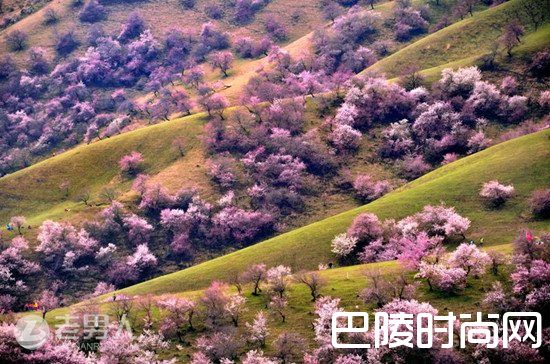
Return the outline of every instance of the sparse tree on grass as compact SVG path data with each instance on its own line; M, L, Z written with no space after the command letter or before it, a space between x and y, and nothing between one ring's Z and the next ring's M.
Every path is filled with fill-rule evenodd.
M284 324L286 320L286 311L288 304L288 302L286 298L277 296L272 296L268 305L269 309L271 309L276 315L280 316L281 319Z
M44 24L49 25L56 23L57 23L58 19L59 19L57 14L55 10L52 8L48 8L44 13L43 20Z
M106 186L106 187L103 188L100 193L100 197L104 198L109 204L113 202L113 201L116 197L116 192L114 188Z
M277 338L273 344L275 351L275 356L281 360L283 364L292 363L302 358L303 353L304 349L305 343L304 339L299 335L295 333L283 332Z
M229 76L228 75L227 71L231 68L234 58L230 51L221 51L212 54L209 58L210 65L214 68L219 68L225 77Z
M77 201L81 202L85 204L85 206L90 206L89 203L89 202L91 198L91 194L90 190L86 189L83 189L77 196Z
M516 21L512 21L505 26L503 30L503 33L500 39L501 43L505 48L509 57L512 57L512 53L513 48L517 46L520 43L521 39L520 37L524 34L524 30L523 26Z
M262 281L264 280L267 272L265 264L260 263L253 265L244 273L244 277L246 281L251 282L253 286L253 290L252 295L257 296L262 291L260 286Z
M11 51L20 51L24 50L27 46L28 37L27 33L24 32L20 30L15 30L6 35L6 40L7 44Z
M44 290L39 297L37 302L39 306L42 313L42 318L45 319L46 313L58 307L61 303L59 298L57 294L52 290Z
M263 311L259 311L255 317L252 323L246 323L246 326L249 333L249 341L253 344L259 345L260 347L264 347L266 343L267 336L269 335L269 330L268 325L267 318Z
M183 157L185 154L185 149L186 143L184 138L180 137L176 137L172 142L172 144L173 148L177 150L181 157Z
M110 313L120 322L124 318L129 319L131 314L133 313L134 306L133 299L123 294L113 295L110 305Z
M321 296L319 292L320 288L324 286L326 282L317 272L299 272L296 277L297 281L304 284L308 287L310 291L310 295L312 296L312 302L314 302Z

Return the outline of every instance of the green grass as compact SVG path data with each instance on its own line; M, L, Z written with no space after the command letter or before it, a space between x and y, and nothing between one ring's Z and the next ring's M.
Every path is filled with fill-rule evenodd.
M195 115L132 131L86 145L82 145L24 169L0 178L0 221L5 221L11 216L18 214L26 216L31 224L35 225L46 219L61 219L86 210L93 210L76 201L75 197L83 190L89 189L95 201L102 188L108 185L112 186L121 193L126 191L131 184L131 179L121 175L118 162L122 156L133 150L141 152L145 158L144 173L154 174L179 161L188 159L196 154L196 150L202 149L200 138L206 116L202 113ZM179 154L171 145L175 137L183 137L186 143L186 155L182 159ZM65 197L59 187L63 181L69 181L70 187L69 198ZM197 172L193 171L186 171L190 175ZM71 208L71 212L64 211Z
M325 283L320 290L321 295L340 298L342 307L349 311L359 311L372 312L376 307L372 304L365 304L357 296L360 291L371 284L365 277L365 271L379 271L385 280L390 280L403 270L396 261L390 261L338 268L319 272ZM418 285L414 298L423 302L430 302L442 315L450 311L457 313L474 313L479 311L479 304L485 294L496 280L505 281L513 267L508 266L500 269L499 274L495 276L488 274L482 279L469 279L467 288L457 296L451 296L429 291L426 283L422 282ZM272 315L268 315L270 333L267 341L268 345L264 350L268 355L273 353L272 341L282 332L295 332L308 339L308 343L312 343L315 335L311 329L315 317L313 313L314 309L309 290L302 284L292 283L288 291L288 306L286 323L282 323L280 318ZM243 295L247 298L246 308L239 322L251 322L258 311L265 311L268 300L267 295L253 296L251 285L244 285ZM60 317L69 313L75 306L70 306L50 311L46 317L47 321L52 324L60 322ZM182 345L183 349L173 350L163 353L168 358L176 357L184 361L188 360L191 350L190 346ZM144 314L135 308L130 317L134 331L141 332ZM195 290L175 293L176 295L195 300L202 295L203 290ZM507 254L511 253L511 243L494 247ZM201 332L187 333L185 338L186 342L192 342ZM100 303L101 312L109 313L111 309L111 303ZM158 323L163 315L156 307L153 311L153 318ZM407 271L406 275L411 282L414 278L414 274ZM244 325L241 324L238 330L245 335ZM194 322L200 328L200 318L196 318ZM232 287L233 292L237 291Z
M516 16L523 0L512 0L497 6L475 13L473 17L468 17L434 33L428 35L370 66L366 71L378 71L384 73L388 78L397 77L409 66L414 65L424 72L429 79L439 76L441 69L449 67L454 68L473 64L476 59L491 51L501 34L501 30L510 18L517 19L523 22L529 32L533 31L523 18ZM516 52L526 52L541 48L550 44L548 24L533 34L528 34L523 40L523 44L517 47Z
M418 211L425 205L443 203L456 207L458 212L472 220L472 225L467 235L471 240L484 237L487 245L496 245L510 242L520 228L527 227L537 230L549 228L549 221L531 221L527 213L527 198L534 190L548 185L550 178L550 129L499 144L476 154L442 167L369 204L286 233L252 246L181 271L156 278L121 290L126 294L132 295L149 293L156 294L201 289L216 279L229 279L233 273L242 271L252 264L262 262L268 265L285 264L297 269L315 269L319 263L326 263L335 259L330 252L330 242L335 235L346 230L355 216L363 212L372 212L383 218L401 218ZM513 183L516 189L516 197L499 210L487 210L477 196L482 183L496 178L503 183Z
M330 253L330 241L335 234L344 231L357 214L366 211L374 212L382 217L399 218L419 210L424 204L444 201L450 205L456 205L459 212L472 219L473 224L467 238L485 237L486 249L496 249L507 254L511 252L511 241L521 226L539 230L548 229L550 221L531 221L526 213L525 200L532 190L547 185L550 175L550 129L503 143L440 168L370 204L287 233L259 244L176 273L166 275L116 292L131 296L150 294L157 296L169 293L196 299L213 279L229 280L234 272L242 271L252 263L264 262L270 265L289 264L295 269L316 269L318 263L333 259ZM386 280L390 280L403 270L396 261L392 261L338 268L319 272L326 282L321 290L321 294L341 298L341 305L348 310L372 311L375 307L371 304L366 305L358 299L357 294L370 284L364 277L365 270L379 270ZM481 299L496 279L506 282L512 266L507 266L496 276L488 274L482 279L470 279L466 290L457 296L449 296L429 291L425 283L420 284L415 295L416 299L429 302L443 314L447 312L472 313L479 310ZM297 332L312 341L313 337L311 324L315 318L308 289L300 284L292 284L289 290L289 305L286 324L276 317L270 316L270 334L268 342L272 342L282 331ZM477 196L481 183L494 178L507 183L513 183L518 195L498 211L490 211L481 206ZM247 299L247 309L240 322L251 321L258 310L266 310L267 295L252 296L250 287L245 285L244 294ZM75 307L71 306L50 311L46 318L52 323ZM176 355L184 361L189 359L190 348L184 344L183 350L164 352L167 357ZM140 329L142 313L135 311L131 317L135 329ZM109 312L110 305L102 302L101 307L102 312ZM192 341L201 332L187 335L186 341ZM268 343L266 353L272 353L273 349ZM160 320L160 313L155 309L155 318ZM83 301L76 305L86 305L90 301ZM406 273L412 280L413 273Z

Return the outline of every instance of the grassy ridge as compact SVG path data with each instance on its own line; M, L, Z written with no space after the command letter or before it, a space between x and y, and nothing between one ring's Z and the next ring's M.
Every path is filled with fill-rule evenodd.
M496 245L510 242L520 228L548 229L549 221L530 221L526 213L526 200L532 191L547 185L550 178L550 129L541 132L521 137L498 145L440 168L369 204L289 232L255 245L175 273L170 274L120 290L129 295L149 293L156 294L201 289L215 279L229 279L233 273L241 271L251 264L261 262L271 265L280 264L290 265L295 269L315 269L320 262L327 262L334 259L330 252L330 242L335 235L344 232L357 214L368 211L376 214L381 218L401 218L420 210L424 205L444 202L457 208L458 212L472 220L468 238L485 238L487 245ZM513 183L516 189L516 197L502 209L495 211L484 208L477 196L482 183L495 178L504 183Z
M512 18L517 18L523 0L512 0L497 6L474 14L474 15L429 35L415 42L369 67L366 71L378 71L384 73L389 78L399 76L409 65L414 65L423 70L433 69L429 72L439 75L439 68L466 66L472 64L475 59L491 51L501 34L502 27ZM528 43L525 52L530 48L537 48L550 44L549 31L547 25L537 32L536 36L524 38L524 43ZM522 23L526 20L519 18ZM525 24L528 31L529 27Z
M183 171L190 181L199 181L201 175L206 182L203 163L197 168L193 160L202 150L200 136L202 134L205 116L203 113L148 127L139 129L86 145L82 145L24 169L0 178L0 222L16 214L22 214L28 217L30 223L35 224L47 218L63 218L83 210L84 206L74 200L75 196L83 190L88 189L96 197L102 187L109 185L121 192L127 190L131 183L130 179L121 176L118 161L124 155L133 150L141 152L145 158L144 173L154 174L175 163L186 161L196 168ZM186 144L186 154L182 159L170 143L177 137L182 137ZM64 181L70 181L69 198L65 197L58 186ZM70 214L64 209L71 209Z

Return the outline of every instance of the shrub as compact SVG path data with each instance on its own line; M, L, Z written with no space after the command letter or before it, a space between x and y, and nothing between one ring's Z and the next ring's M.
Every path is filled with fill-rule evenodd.
M186 9L190 9L194 8L195 4L196 4L196 0L179 0L180 3L182 7L184 7Z
M118 37L119 40L124 41L138 37L145 29L146 25L145 21L141 15L139 11L135 11L130 13L125 23L122 27L121 31Z
M419 273L415 276L418 278L423 278L427 280L430 290L436 289L449 294L456 294L463 290L466 286L466 280L467 274L465 270L461 268L448 268L439 264L429 264L425 262L421 262L419 268Z
M530 67L531 72L538 77L544 77L550 74L550 48L546 48L546 49L536 54L533 58Z
M332 250L331 251L340 257L345 257L352 253L358 243L358 239L354 237L349 236L345 232L334 237L331 243Z
M72 30L70 30L63 33L57 35L56 43L55 48L58 54L63 55L67 55L73 51L79 44L79 42Z
M365 244L375 240L381 237L383 232L382 226L377 216L371 213L362 213L357 216L353 221L351 225L348 229L347 234L351 237L358 239L359 243Z
M546 188L548 189L543 189L535 191L532 195L530 201L530 209L533 215L538 218L545 219L550 217L550 188Z
M357 196L364 201L371 201L376 199L382 196L391 190L390 183L386 180L378 181L374 181L370 175L359 175L352 184Z
M133 151L129 154L124 156L119 160L119 164L121 171L130 174L134 174L138 172L143 162L142 154L136 151Z
M331 133L329 137L331 141L337 149L341 152L351 151L355 150L359 147L362 137L362 133L359 131L348 125L342 124L338 124Z
M56 23L58 20L58 16L55 10L51 8L48 8L44 13L43 20L44 24L48 25Z
M276 18L270 17L267 21L265 25L266 30L274 39L278 41L282 41L286 39L288 35L287 33L288 33L286 28L284 24L281 20Z
M15 51L20 51L26 48L27 46L28 37L27 33L24 32L20 30L15 30L6 35L6 42L10 50Z
M212 3L211 4L207 4L204 9L205 13L209 18L214 19L221 19L223 16L223 10L220 5Z
M480 250L475 244L461 243L451 255L448 261L451 267L463 269L466 273L466 276L473 275L474 277L478 277L484 274L491 263L491 259L487 253Z
M398 163L399 171L402 176L410 180L415 179L423 175L429 171L432 167L427 163L426 163L421 155L415 156L408 156L406 157Z
M100 21L104 19L106 15L106 10L104 6L100 4L97 0L89 0L84 6L82 10L80 11L79 15L79 19L83 22L93 23Z
M489 206L494 207L498 207L502 205L509 199L513 196L515 190L513 185L504 185L495 180L484 183L481 190L479 194L485 201Z

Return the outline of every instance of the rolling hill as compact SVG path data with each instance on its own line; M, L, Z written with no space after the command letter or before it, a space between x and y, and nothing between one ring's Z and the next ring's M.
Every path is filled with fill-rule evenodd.
M369 67L365 71L374 71L383 73L389 78L400 76L406 68L413 65L423 72L428 79L432 81L438 77L442 69L463 67L475 64L482 56L491 52L494 46L498 45L502 27L507 23L513 14L521 14L522 5L526 0L511 0L500 5L477 12L471 17L467 17L436 32L428 35L384 58ZM520 55L542 49L550 45L549 33L550 29L547 24L535 30L525 16L518 17L525 27L527 34L513 54Z
M467 239L478 239L483 237L487 245L498 245L511 242L519 229L527 227L538 231L550 228L550 221L531 221L526 211L526 200L532 191L548 185L550 178L550 129L502 143L442 167L369 204L289 232L252 246L175 273L170 274L120 290L123 294L132 295L149 293L156 294L202 289L215 279L228 279L233 274L244 270L252 264L263 262L269 266L284 264L291 266L294 270L305 269L316 269L319 263L327 263L334 260L329 244L335 235L346 230L355 216L363 212L371 212L382 218L401 218L421 210L424 205L443 202L450 206L455 206L458 212L473 221ZM483 182L496 179L504 183L512 183L516 189L517 196L501 210L487 210L477 196Z
M470 218L474 222L466 238L471 239L485 238L487 249L494 249L507 254L511 252L511 242L519 229L547 230L550 226L549 221L533 221L525 212L525 199L532 190L547 185L549 178L550 129L508 141L440 168L368 205L329 218L233 253L184 270L154 279L108 294L104 298L119 294L160 296L169 293L195 300L212 280L230 280L234 273L241 271L251 264L264 262L268 265L284 264L291 265L294 270L304 269L315 270L319 262L326 262L334 259L330 252L330 241L335 234L343 232L357 214L367 211L375 213L382 217L399 218L414 212L426 204L443 201L450 205L454 205L461 214ZM397 262L390 261L336 268L318 272L325 283L321 289L322 294L341 298L342 307L355 310L373 310L374 306L364 304L357 296L358 292L371 284L364 277L366 271L379 271L385 280L392 280L403 270ZM505 280L511 266L494 276L489 274L482 280L472 280L463 293L452 297L429 291L426 285L419 285L415 298L429 302L441 312L474 312L479 309L479 302L495 280ZM270 320L272 338L281 332L290 330L312 340L313 334L309 328L314 318L309 292L305 286L295 282L290 288L288 317L286 325L274 318ZM516 197L500 210L495 211L484 208L477 197L477 192L482 182L495 177L503 182L513 183L517 192ZM244 289L247 310L243 315L242 320L250 321L257 311L265 309L267 302L266 295L252 296L248 284ZM65 314L75 306L70 306L49 311L47 318L52 323L57 321L56 316ZM189 352L186 348L166 354L189 360ZM110 304L101 303L102 310L110 311ZM264 350L272 354L273 347L269 344ZM76 305L87 305L90 301L83 301ZM191 333L188 340L194 338L196 334Z

